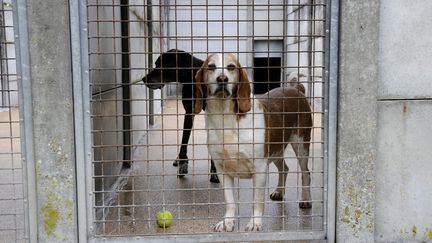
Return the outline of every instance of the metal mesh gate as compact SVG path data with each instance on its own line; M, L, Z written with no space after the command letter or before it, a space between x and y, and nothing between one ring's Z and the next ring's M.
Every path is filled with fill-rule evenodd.
M324 93L327 84L324 75L325 66L326 22L328 7L325 0L267 0L255 1L245 0L229 1L123 0L119 1L87 0L88 51L91 98L92 148L93 158L91 171L92 181L89 189L92 196L90 219L91 229L95 237L142 236L148 239L182 237L186 239L223 240L228 241L241 240L324 239L326 234L326 192L327 186L324 147L326 97ZM305 95L311 107L312 126L308 165L311 176L311 208L303 209L298 206L302 201L302 174L294 151L289 147L282 156L289 168L283 201L271 201L269 196L277 185L277 169L272 163L266 178L265 205L262 231L251 234L244 230L252 212L253 186L251 180L235 179L236 222L233 234L213 234L213 227L224 215L225 203L223 191L218 183L211 182L213 176L207 146L203 112L194 116L189 113L194 96L190 94L195 81L184 73L195 74L201 63L211 53L233 53L247 71L254 95L262 94L274 88L288 86L293 74L305 88ZM165 228L158 227L155 214L160 210L169 210L172 214L172 226ZM155 67L165 64L162 76L163 85L143 80ZM165 52L172 54L164 57Z
M23 176L21 159L20 126L18 100L18 80L16 68L16 62L14 36L13 13L11 1L0 1L0 103L0 238L2 242L24 242L24 209Z

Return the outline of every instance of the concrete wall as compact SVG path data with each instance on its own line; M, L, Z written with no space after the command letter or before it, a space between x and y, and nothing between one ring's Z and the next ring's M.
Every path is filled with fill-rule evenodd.
M181 49L193 53L199 58L204 59L207 57L207 53L219 52L224 51L238 53L241 63L248 63L247 48L247 41L248 29L246 21L248 17L248 9L243 0L240 6L222 6L222 0L212 1L211 6L205 6L209 3L204 0L195 1L187 0L181 2L181 6L175 6L179 5L178 1L170 0L168 10L168 20L171 21L167 24L168 32L168 49ZM222 18L227 21L222 22Z
M144 38L148 35L148 27L146 23L147 14L146 13L147 9L143 6L139 6L139 1L130 1L129 18L131 21L129 25L129 29L130 35L134 37L129 40L130 48L131 81L139 79L143 77L153 65L152 63L148 63L149 59L148 58L148 38ZM148 114L150 109L148 100L149 96L149 89L140 83L131 87L131 113L134 115L131 117L133 133L132 138L132 144L140 144L140 139L147 134L146 128L148 130L149 118ZM132 154L132 158L134 159L134 154Z
M432 169L432 71L432 16L430 12L432 8L432 2L427 0L406 1L402 0L386 0L380 2L379 62L377 136L376 184L375 239L382 242L415 240L420 241L432 241L432 179L431 175Z
M338 128L337 203L337 240L341 242L392 242L413 241L420 242L432 240L432 213L430 206L432 201L431 176L432 167L431 158L432 130L430 125L432 106L432 78L431 67L432 45L431 16L432 2L424 0L411 1L395 0L375 1L340 1L340 59Z
M160 35L161 37L159 22L153 23L153 33L149 33L147 23L147 8L141 5L142 1L130 1L128 11L129 21L129 48L130 80L123 80L122 73L122 43L121 34L122 28L121 21L121 9L119 4L97 6L98 1L89 1L88 14L89 23L90 81L92 85L92 123L94 150L93 148L95 175L99 176L95 181L95 191L103 190L108 191L117 179L123 163L123 147L119 146L123 144L123 97L121 84L128 81L134 84L130 87L131 109L131 127L133 131L131 135L131 144L142 144L147 133L151 109L155 115L161 112L161 91L153 91L154 102L150 102L149 97L150 90L141 83L135 83L140 79L153 67L153 63L149 63L149 42L152 42L155 61L161 48ZM152 1L154 5L152 9L153 19L160 19L159 1ZM132 160L139 159L134 154L134 148L132 148ZM96 194L96 201L101 201L101 194ZM147 36L155 36L152 40Z
M94 149L93 150L94 162L94 175L99 176L95 181L95 191L108 191L118 175L122 165L121 161L123 158L123 148L117 146L123 144L123 136L122 101L122 89L117 86L122 83L121 69L122 65L121 52L121 39L116 37L121 37L120 11L120 7L107 5L96 7L97 1L88 1L92 6L88 8L89 32L89 52L90 78L92 98L92 124ZM101 201L101 194L95 193L96 201ZM102 20L102 22L95 22L98 20ZM110 22L113 20L117 22Z
M285 79L292 72L298 72L307 76L299 80L303 82L306 89L306 94L311 97L323 97L323 87L322 83L323 79L324 43L324 21L318 21L324 18L324 0L316 0L312 3L316 6L311 6L311 0L290 0L289 3L293 5L287 7L286 20L287 18L286 29L287 37L285 38L286 62L286 66ZM318 98L312 101L317 110L320 110L322 106L322 100ZM313 19L317 21L304 21Z
M262 57L263 55L268 56L267 52L277 50L272 47L273 43L282 42L280 49L291 52L282 57L283 73L283 81L287 78L290 72L295 71L304 73L311 78L303 80L316 81L305 85L310 95L322 97L322 70L323 56L321 52L323 48L323 38L315 38L305 37L301 38L285 37L283 35L324 35L323 28L323 22L319 21L312 22L303 20L311 19L311 14L310 0L289 0L288 4L297 6L284 6L284 1L280 0L271 1L270 6L268 0L250 1L239 1L239 6L218 6L222 1L213 1L210 7L205 0L195 1L182 1L182 6L176 6L176 1L169 0L170 4L167 10L169 22L166 27L168 36L167 41L168 49L176 48L191 52L201 59L205 59L208 53L219 52L223 51L237 53L240 61L246 67L252 67L254 55ZM323 18L322 13L324 6L315 6L315 13L312 18L319 20ZM299 66L315 66L315 68L295 68ZM249 75L253 78L253 70L248 68ZM317 51L311 55L305 52L309 50ZM313 2L315 4L324 4L323 0ZM318 98L317 103L321 104ZM284 23L284 19L289 21ZM252 52L262 52L257 54Z
M349 1L340 1L339 70L338 124L337 151L337 195L336 236L338 242L374 242L374 210L375 188L376 138L377 106L378 60L377 54L379 49L378 42L379 0L365 1L347 0Z

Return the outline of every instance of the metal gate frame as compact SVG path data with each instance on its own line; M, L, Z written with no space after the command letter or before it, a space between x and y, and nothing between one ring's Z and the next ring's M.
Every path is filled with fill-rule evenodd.
M77 182L79 242L123 242L127 240L133 242L140 242L144 240L148 242L162 242L169 241L182 242L251 241L256 240L260 241L271 240L325 240L329 242L335 242L336 192L336 140L338 65L338 34L339 0L326 0L325 48L325 77L326 83L324 95L325 99L324 120L325 131L324 136L324 170L327 176L324 185L324 200L327 204L324 208L324 230L312 232L282 232L278 234L272 233L214 233L190 235L137 236L125 237L96 237L92 222L94 213L92 207L93 203L91 186L92 182L91 164L92 160L90 114L89 65L88 61L87 18L86 1L70 1L70 19L73 75L74 107Z

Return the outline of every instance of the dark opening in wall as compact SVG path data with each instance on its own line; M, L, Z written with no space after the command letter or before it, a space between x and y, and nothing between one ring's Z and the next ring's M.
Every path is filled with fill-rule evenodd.
M280 87L281 77L281 57L254 57L254 76L253 89L255 94L261 94L265 93L274 88Z

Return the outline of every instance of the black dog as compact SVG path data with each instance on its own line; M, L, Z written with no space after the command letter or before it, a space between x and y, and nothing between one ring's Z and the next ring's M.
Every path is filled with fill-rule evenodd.
M177 160L172 164L175 166L179 166L178 172L178 176L181 177L188 173L188 166L187 147L194 121L193 104L194 102L193 97L194 91L195 75L202 65L203 61L193 56L189 53L179 50L173 49L161 54L155 62L155 68L142 79L148 88L153 89L161 89L167 82L178 82L182 83L182 102L185 112L181 147ZM216 174L216 169L212 160L210 172L211 173L210 182L219 183L219 180ZM203 106L203 111L205 108L205 103Z

